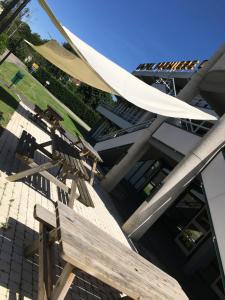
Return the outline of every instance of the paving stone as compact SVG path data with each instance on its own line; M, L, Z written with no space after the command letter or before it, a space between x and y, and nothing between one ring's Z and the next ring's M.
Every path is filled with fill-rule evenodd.
M24 246L29 244L33 240L38 238L39 224L33 217L33 209L35 204L40 204L50 211L54 213L54 204L46 197L46 193L49 194L54 201L58 201L58 192L56 186L50 182L50 184L39 175L19 182L10 182L6 181L6 173L0 171L0 277L0 300L8 299L12 300L21 299L26 299L33 300L37 299L38 285L38 256L36 255L28 260L23 258L23 252ZM43 132L40 128L28 120L28 108L22 103L13 115L7 126L7 131L3 132L0 138L0 151L1 155L0 166L0 170L18 171L25 166L17 159L15 159L15 151L18 139L24 129L36 137L38 142L45 142L49 140L49 136ZM75 202L74 209L80 214L125 244L128 245L124 236L111 211L107 210L106 206L94 190L91 191L94 199L95 208L88 208L78 201ZM94 278L82 272L78 272L81 278L73 284L66 298L69 300L73 299L80 300L90 299L95 300L105 297L105 299L115 299L113 291ZM63 262L60 258L57 263L56 274L61 274ZM110 207L109 203L111 200L99 188L98 194L104 194L103 200L107 202L107 207ZM35 189L30 185L38 183L42 183L42 195L40 190ZM41 155L37 154L35 159L39 162L44 162L45 158ZM56 256L58 258L58 246L54 245ZM4 227L8 226L6 231L2 226Z

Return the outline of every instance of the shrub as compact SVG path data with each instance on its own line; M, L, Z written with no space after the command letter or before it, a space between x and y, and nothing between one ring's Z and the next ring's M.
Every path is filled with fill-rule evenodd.
M1 34L0 35L0 55L2 55L5 51L8 45L8 38L7 34L3 33Z
M100 120L100 117L98 113L97 113L82 101L81 97L78 93L77 95L71 92L71 90L67 89L59 80L55 78L48 72L44 69L40 67L36 72L32 73L32 74L38 81L44 85L46 84L46 80L50 82L50 85L46 87L52 94L64 104L68 107L76 114L85 122L92 127L94 124Z

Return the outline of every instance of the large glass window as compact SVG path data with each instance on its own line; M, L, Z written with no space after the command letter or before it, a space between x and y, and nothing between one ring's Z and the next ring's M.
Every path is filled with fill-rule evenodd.
M197 215L183 228L182 227L178 228L180 231L175 240L184 253L184 254L188 256L189 255L196 249L200 242L210 234L210 229L209 220L207 215L206 206L203 206L203 207Z
M176 236L194 217L200 211L204 204L200 197L202 194L197 193L194 189L189 189L191 190L186 191L181 195L173 206L166 211L164 217L167 221L168 225L168 227L173 235Z

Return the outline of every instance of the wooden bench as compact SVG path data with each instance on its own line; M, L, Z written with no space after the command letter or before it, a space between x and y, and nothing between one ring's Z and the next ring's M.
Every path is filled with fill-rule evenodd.
M83 164L78 152L73 146L69 144L58 136L54 134L53 143L53 158L56 159L62 159L63 161L63 166L62 170L63 174L68 174L72 175L76 172L77 176L86 180L89 180L89 176L86 169Z
M89 181L91 185L93 185L94 179L94 175L96 171L97 163L98 162L103 162L102 158L100 156L96 150L84 139L81 136L77 135L77 139L78 139L74 144L74 145L79 147L81 152L80 151L80 156L83 157L88 157L93 161L91 173L90 179Z
M35 105L34 108L34 110L35 114L30 113L29 115L29 119L36 125L42 129L45 133L50 134L50 130L49 132L47 124L42 120L43 113L44 115L44 110L42 110L39 106Z
M34 109L35 115L33 116L31 116L31 120L38 124L40 127L46 131L47 130L47 133L50 133L55 132L56 129L58 129L60 133L64 134L65 132L65 130L61 127L60 122L64 120L53 108L48 105L46 110L41 109L38 105L35 105ZM50 132L47 129L47 126L45 122L42 121L44 120L51 125L50 130Z
M59 177L64 181L68 178L72 178L71 194L70 192L68 206L72 208L75 200L79 200L82 203L87 206L94 207L94 205L84 180L89 180L89 176L86 169L83 164L78 151L71 145L66 142L56 135L55 134L53 141L53 155L54 159L62 159L63 163L61 169L59 173ZM76 193L76 188L78 188L80 195L77 199Z
M35 208L35 218L40 221L40 226L38 247L39 251L39 271L38 296L40 300L47 299L63 300L65 297L76 275L76 267L127 295L126 299L136 299L151 300L155 299L166 300L187 300L187 297L176 280L158 268L141 256L96 226L85 218L76 213L70 208L59 202L56 202L56 214L54 223L54 215L38 205ZM54 283L51 276L52 263L50 254L52 241L59 240L59 254L66 263L60 276ZM37 242L35 246L37 251ZM118 293L118 299L120 298Z
M54 140L39 144L36 141L34 137L25 131L23 131L18 143L16 150L16 156L31 168L7 177L7 180L11 181L15 181L39 172L44 177L55 184L69 195L69 199L68 206L73 207L75 200L80 200L84 205L94 207L94 205L84 180L88 180L89 178L87 171L83 164L78 152L70 145L57 136L54 136ZM36 150L39 150L49 158L49 161L40 165L34 162L34 155ZM57 178L47 171L49 169L57 165L60 167L59 178ZM65 182L66 178L72 178L72 184L70 189ZM53 144L53 154L44 148L50 145ZM78 187L81 196L77 199L76 191Z
M44 110L42 109L37 105L35 105L34 110L35 114L36 112L36 117L40 117L39 116L41 117L44 113Z
M16 154L22 159L26 161L30 159L34 159L34 154L37 147L36 139L31 135L24 130L20 138L16 148Z
M52 160L52 154L44 148L52 144L52 141L48 141L40 144L37 143L35 138L24 130L21 135L16 150L16 156L31 168L29 168L27 170L19 172L13 175L8 176L6 179L12 182L34 174L39 173L44 177L55 184L68 193L70 192L70 188L68 187L47 171L49 169L53 167L61 164L61 160ZM34 160L34 154L36 150L40 151L49 158L49 161L40 165L37 164Z

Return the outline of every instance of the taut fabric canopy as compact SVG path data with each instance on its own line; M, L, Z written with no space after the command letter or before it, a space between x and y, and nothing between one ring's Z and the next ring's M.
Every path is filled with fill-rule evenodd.
M204 120L215 120L215 117L189 105L186 103L176 98L166 94L148 85L108 59L81 40L65 27L61 25L49 8L44 0L38 0L47 13L55 25L77 54L78 58L58 44L54 41L51 41L41 46L36 46L30 45L47 59L61 69L70 75L92 86L107 92L117 95L119 95L135 105L145 110L161 115L177 118L184 118Z
M40 46L35 46L30 43L26 41L31 47L48 60L56 66L71 76L89 85L109 93L115 94L113 90L103 81L98 77L94 71L80 58L76 56L57 43L58 42L54 40L52 40Z

